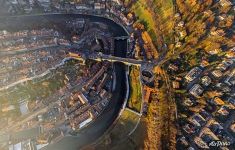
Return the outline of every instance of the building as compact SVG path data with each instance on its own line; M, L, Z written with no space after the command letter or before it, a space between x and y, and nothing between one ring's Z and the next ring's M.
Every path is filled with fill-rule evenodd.
M226 108L228 107L222 106L217 112L222 115L225 116L229 115L229 110Z
M95 3L94 6L95 11L96 10L100 10L101 8L101 4L99 3Z
M196 84L189 90L190 94L191 94L197 98L199 98L201 94L202 94L204 90L199 84Z
M180 83L176 81L174 81L173 80L172 85L174 89L179 89L180 85Z
M8 112L14 110L15 110L15 106L14 105L10 105L6 107L4 107L2 108L2 112Z
M214 55L219 53L220 51L221 53L221 49L215 49L208 51L209 54ZM213 34L213 36L214 36L214 35Z
M50 7L51 3L50 0L38 0L39 4L43 7L47 8Z
M224 83L225 83L230 86L234 86L235 84L235 68L229 75L226 79Z
M34 142L32 142L29 138L28 140L20 142L16 144L9 145L9 150L36 150L36 146Z
M92 118L89 118L87 119L81 123L79 124L79 128L85 127L84 126L92 121Z
M104 89L103 88L100 92L100 97L103 99L107 98L107 97L109 93Z
M219 78L223 75L221 71L219 70L214 70L213 72L212 70L212 75L217 78Z
M179 35L181 39L185 38L187 35L187 31L185 30L183 30L179 32Z
M197 78L198 76L199 78L199 76L202 72L202 70L198 67L196 67L191 70L190 71L185 77L185 79L189 82L190 82Z
M235 98L229 97L228 100L228 102L234 105L235 107Z
M183 103L185 106L189 106L189 107L194 105L196 103L189 98L186 98Z
M227 7L232 5L231 1L229 0L220 0L219 3L222 7Z
M194 140L194 141L199 148L204 149L209 149L208 145L199 137L195 137Z
M234 134L235 132L235 121L230 127L230 128L233 132Z
M211 77L205 76L203 77L202 77L201 81L204 86L209 86L211 84L212 80L209 78Z
M10 134L10 140L14 141L18 141L28 139L36 138L42 133L41 129L42 131L41 127L37 127L33 128L27 129L21 131L15 132ZM19 144L20 146L20 143Z
M225 104L223 100L221 98L217 97L216 97L211 101L216 105L224 105Z
M180 21L178 24L178 27L184 27L185 24L184 21Z
M89 102L89 101L85 96L83 93L80 93L78 96L79 100L84 104Z
M199 114L194 114L190 119L191 122L196 126L203 126L205 124L206 120Z
M169 70L178 71L179 68L177 68L179 67L173 64L170 64L168 67Z
M28 113L29 111L28 105L28 101L23 101L25 102L20 103L20 111L22 115L24 115Z

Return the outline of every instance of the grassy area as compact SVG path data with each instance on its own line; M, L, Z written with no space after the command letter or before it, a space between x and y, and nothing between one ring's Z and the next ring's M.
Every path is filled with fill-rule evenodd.
M112 150L131 150L144 149L144 142L143 138L144 139L146 135L146 125L144 121L142 120L133 134L131 135L125 140L119 144L118 144L115 146L110 149Z
M157 34L155 32L151 32L155 30L156 23L155 22L152 16L150 11L147 8L147 6L143 0L139 0L133 5L132 10L139 19L139 23L140 22L145 25L145 26L153 41L156 41L157 39Z
M128 138L128 134L133 130L137 123L139 119L139 116L132 112L128 110L124 110L122 114L117 123L110 132L103 136L99 143L95 146L95 149L105 150L116 149L120 146L130 149L128 148L132 149L133 147L133 145L126 143L126 142ZM128 145L123 145L123 143L125 143Z
M158 37L163 36L165 42L169 42L170 41L172 37L172 33L174 25L173 17L174 15L174 8L172 0L154 0L153 2L149 2L145 0L138 0L137 2L133 4L132 9L131 9L139 19L140 22L144 23L144 24L147 28L147 30L151 37L154 42L155 46L159 43L156 43Z
M138 68L134 66L132 68L131 66L130 77L130 97L128 101L128 107L136 111L140 112L141 108L142 94L141 90L141 86L139 76L140 76L139 71L140 73L139 68Z
M147 23L147 28L149 32L150 30L154 29L155 25L155 22L152 17L151 12L147 9L147 5L143 3L145 2L142 0L138 0L134 5L132 9L133 9L134 13L138 16L140 21L143 21Z

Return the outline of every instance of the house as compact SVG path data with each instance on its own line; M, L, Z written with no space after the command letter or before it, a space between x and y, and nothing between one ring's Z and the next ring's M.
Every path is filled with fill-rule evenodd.
M86 96L82 93L81 92L78 96L79 100L84 104L89 102L89 101Z
M195 144L200 148L205 149L209 149L208 145L199 137L195 137L194 140Z
M184 21L180 21L178 24L178 27L184 27L185 24Z
M201 124L195 119L194 118L191 118L187 120L193 124L193 125L197 127L201 127Z
M234 64L234 61L231 59L226 59L228 60L223 60L222 63L221 63L215 68L218 68L223 71L227 70L228 68Z
M95 3L94 6L95 11L96 10L100 10L101 8L101 4L99 3Z
M201 81L204 86L209 86L210 85L212 81L210 77L209 76L205 76L201 78Z
M220 0L219 3L222 7L227 7L232 5L231 1L229 0Z
M181 39L187 36L187 34L186 30L183 30L179 32L179 35Z
M210 138L213 140L219 140L219 137L218 139L217 135L214 134L210 129L211 128L206 127L205 126L202 130L201 134L203 135L207 135L211 137Z
M190 134L191 133L195 133L195 126L191 124L185 124L187 125L183 126L183 130L188 133Z
M29 113L28 101L25 101L19 104L20 108L20 111L22 115L24 115L28 113Z
M219 15L217 18L221 21L222 21L227 18L227 15L225 14L221 14L223 15Z
M235 98L229 97L228 100L228 102L234 105L235 105Z
M221 131L219 130L223 130L223 128L218 122L214 121L210 124L210 126L209 127L212 132L216 134L219 132Z
M173 64L170 64L168 67L168 69L174 71L178 71L179 68L177 68L179 67Z
M209 65L209 62L206 60L202 60L201 64L199 65L204 68L205 67Z
M222 115L225 116L229 115L229 111L227 107L223 106L221 106L221 107L217 112Z
M224 64L222 63L220 64L215 68L221 70L221 71L225 71L228 67Z
M190 120L195 126L203 126L206 122L206 121L201 115L197 113L198 114L194 114Z
M212 70L212 75L217 78L219 78L224 74L219 70L214 70L213 72Z
M42 132L43 128L42 130L42 127L39 126L37 127L30 128L15 132L11 134L11 140L19 140L17 141L21 140L35 138L39 136Z
M110 94L104 89L103 88L100 92L100 97L103 99L108 98L106 97Z
M177 13L173 16L176 18L181 17L180 13Z
M183 103L185 106L192 106L196 103L189 98L186 98Z
M232 52L235 52L235 47L234 47L230 49Z
M231 50L229 50L226 54L225 56L228 58L235 58L235 52Z
M182 45L182 43L181 42L177 42L175 46L177 48L181 47Z
M14 110L15 110L15 106L14 105L10 105L2 108L2 112L8 112Z
M221 90L222 92L226 93L231 92L231 88L230 87L226 85L222 85Z
M209 54L214 55L219 53L220 51L221 53L221 49L215 49L208 51ZM213 34L213 36L214 36L214 35Z
M219 29L217 30L212 30L210 33L210 35L215 36L224 36L225 35L225 31L223 29Z
M203 141L206 141L204 142L209 143L213 141L213 137L209 134L203 134L201 137Z
M208 112L203 109L198 113L206 120L209 120L211 116Z
M221 98L217 97L216 97L211 101L216 105L224 105L225 104L223 100Z
M233 132L234 134L235 132L235 121L230 127L230 128Z
M199 76L202 72L202 70L198 67L196 67L191 70L190 71L185 77L185 79L189 82L190 82L197 78L198 76L199 78Z
M213 12L211 10L207 10L202 13L207 17L211 16L212 14L213 16Z
M186 139L185 136L183 136L179 138L179 140L181 143L182 144L185 146L188 146L189 144Z
M39 4L43 7L50 7L51 3L50 0L38 0Z
M28 140L27 140L14 144L9 145L9 150L35 150L36 148L36 146L34 142L33 143L30 139Z
M202 94L204 90L201 86L202 85L196 84L189 90L190 94L191 94L197 98L199 98L201 94Z
M172 85L174 89L178 89L180 87L180 83L178 81L174 81L173 80Z
M233 70L225 80L224 83L225 83L230 86L234 86L235 84L235 69L233 69Z

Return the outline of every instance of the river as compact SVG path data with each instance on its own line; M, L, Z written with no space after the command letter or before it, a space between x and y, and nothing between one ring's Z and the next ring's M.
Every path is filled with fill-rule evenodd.
M116 63L114 64L116 76L116 87L113 93L112 99L107 107L101 115L92 123L86 127L80 130L76 136L67 136L55 143L47 146L42 149L45 150L76 150L86 145L90 144L94 142L112 125L114 121L117 117L122 107L126 94L126 83L125 68L124 64L120 63ZM85 15L75 14L52 14L50 15L28 16L9 17L7 18L0 18L0 30L4 30L4 29L12 31L22 30L27 29L47 27L51 28L55 28L60 31L66 34L65 23L68 20L79 18L89 19L92 22L100 22L108 25L110 32L112 32L114 36L124 36L129 35L122 27L111 20L101 17ZM115 49L114 56L124 57L126 56L127 46L127 40L121 41L115 41Z

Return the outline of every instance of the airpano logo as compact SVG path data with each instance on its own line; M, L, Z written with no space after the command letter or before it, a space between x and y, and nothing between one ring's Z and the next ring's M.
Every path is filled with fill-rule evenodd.
M209 143L209 147L217 147L230 146L231 143L226 141L213 141Z

